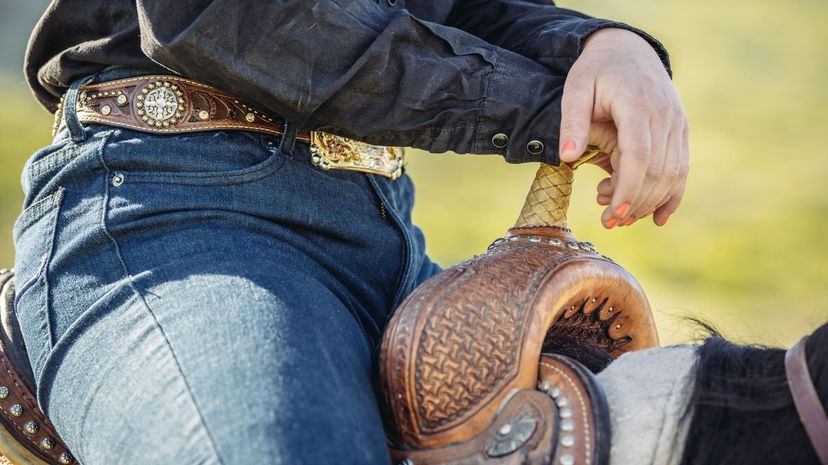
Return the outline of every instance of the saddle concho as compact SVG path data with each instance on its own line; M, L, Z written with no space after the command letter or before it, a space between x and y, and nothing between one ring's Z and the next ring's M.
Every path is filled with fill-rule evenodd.
M337 169L359 171L386 176L393 180L397 178L402 174L404 151L402 147L390 147L373 145L340 136L319 131L312 131L310 149L314 165L326 170Z

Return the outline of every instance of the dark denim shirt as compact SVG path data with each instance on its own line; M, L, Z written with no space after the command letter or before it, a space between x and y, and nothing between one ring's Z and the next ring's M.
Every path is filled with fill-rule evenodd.
M634 30L652 44L669 71L668 55L660 43L643 32L620 23L590 17L540 0L176 0L54 0L34 31L27 52L25 69L30 85L41 102L54 111L59 96L73 79L111 65L135 67L161 66L190 78L214 85L273 112L302 129L318 129L375 144L416 147L430 151L504 155L508 162L543 161L557 165L560 102L565 76L579 54L585 37L602 27L618 27ZM539 139L546 148L539 154L530 154L526 143ZM497 133L508 135L506 147L496 148L492 140Z

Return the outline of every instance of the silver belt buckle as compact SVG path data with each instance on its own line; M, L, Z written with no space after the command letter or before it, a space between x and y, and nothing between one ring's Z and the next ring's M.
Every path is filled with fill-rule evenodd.
M393 180L401 175L404 162L404 151L402 147L393 147L373 145L347 138L319 131L311 131L311 142L310 149L313 164L323 169L338 169L358 171L385 176Z

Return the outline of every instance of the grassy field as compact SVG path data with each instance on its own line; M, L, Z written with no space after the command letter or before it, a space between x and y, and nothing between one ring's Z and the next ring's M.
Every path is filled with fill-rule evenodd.
M686 104L692 128L690 182L684 203L665 229L644 221L632 227L606 231L599 224L600 207L594 203L594 187L602 175L588 166L578 172L569 222L580 239L595 242L599 249L629 269L648 292L664 342L686 341L697 332L683 317L698 316L720 327L728 336L771 344L789 344L828 319L828 186L828 157L824 143L828 127L828 30L824 26L828 5L824 0L791 0L783 5L762 0L725 2L710 8L675 0L610 2L595 0L560 0L560 5L638 25L663 40L672 54L676 82ZM506 164L499 157L409 152L410 170L419 190L415 219L427 233L429 254L446 266L484 250L490 241L504 232L516 218L536 166ZM0 115L0 265L12 262L10 228L20 203L19 170L28 154L48 141L51 116L37 106L17 76L0 81L0 92L5 110Z

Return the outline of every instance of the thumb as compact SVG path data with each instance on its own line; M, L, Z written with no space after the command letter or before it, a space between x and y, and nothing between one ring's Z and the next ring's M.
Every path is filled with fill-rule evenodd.
M561 129L559 143L559 150L561 162L573 162L580 158L587 147L593 111L594 97L593 85L585 79L579 78L571 73L564 86L561 107Z

